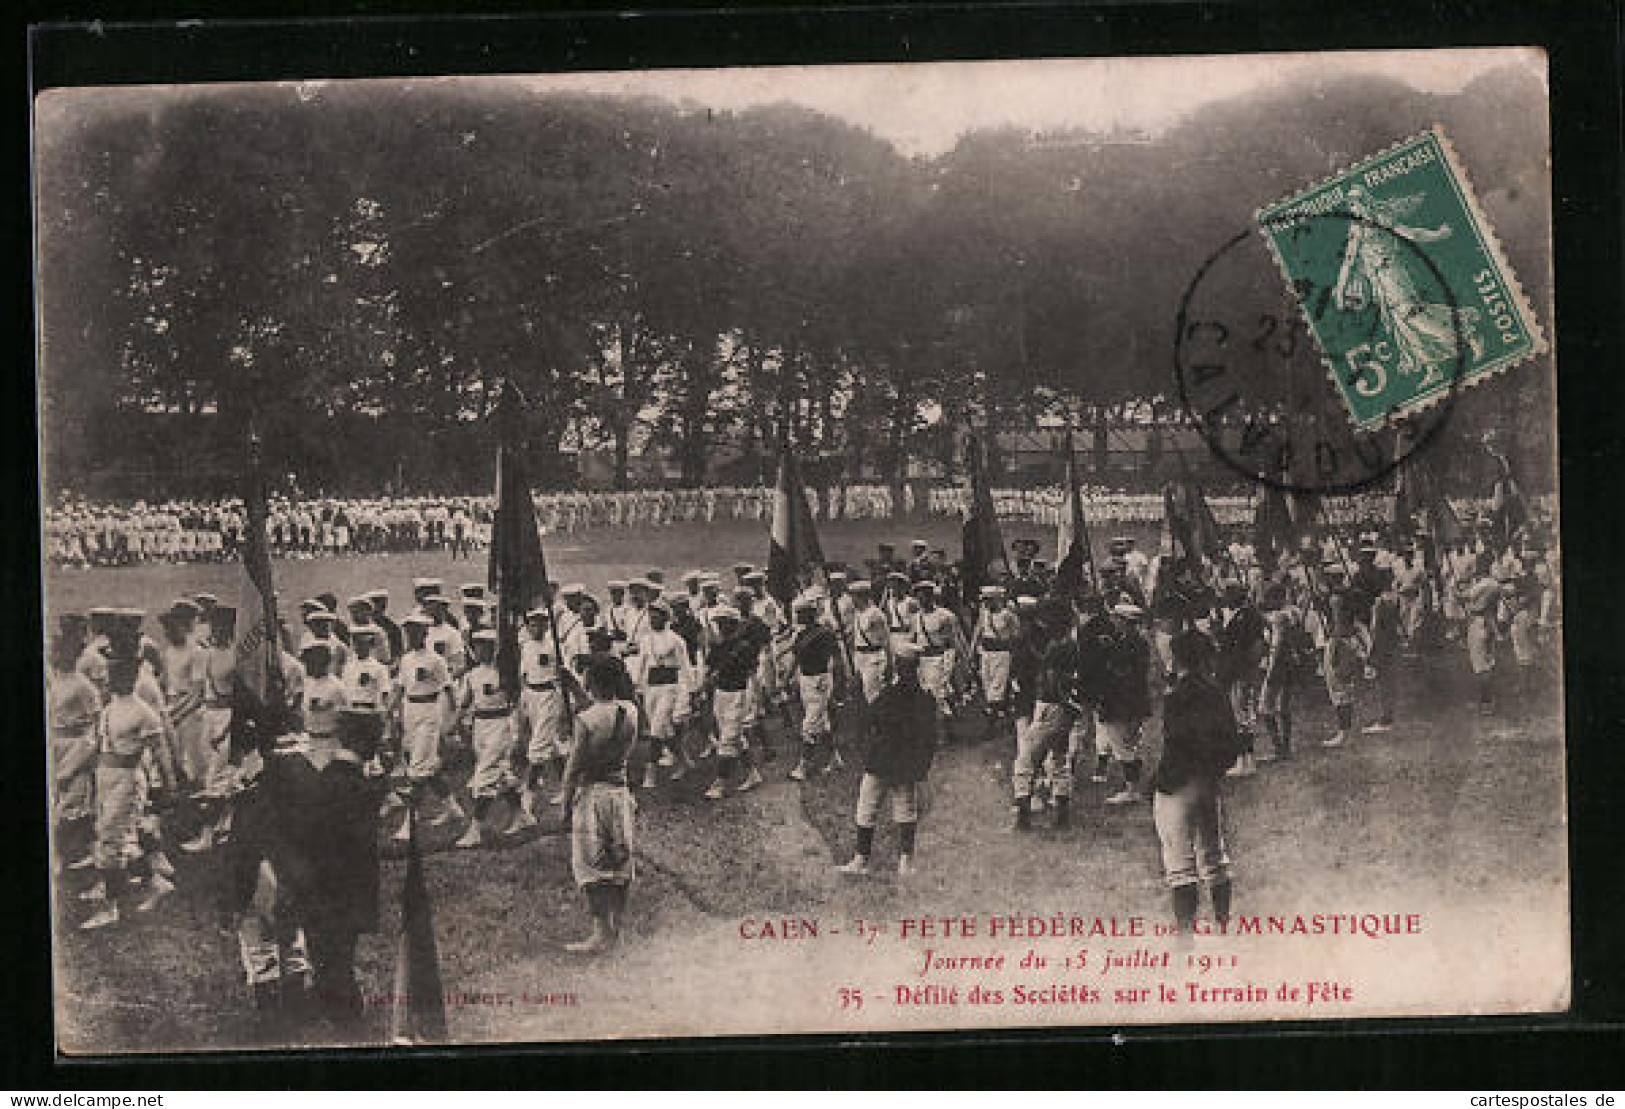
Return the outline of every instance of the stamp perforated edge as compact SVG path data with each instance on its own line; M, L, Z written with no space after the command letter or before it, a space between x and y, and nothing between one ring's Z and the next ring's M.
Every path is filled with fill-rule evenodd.
M1319 350L1329 383L1341 401L1352 425L1359 431L1374 432L1401 418L1413 416L1435 407L1462 389L1471 389L1545 353L1549 349L1544 333L1518 277L1507 260L1498 236L1484 213L1467 172L1440 122L1426 130L1399 140L1381 150L1255 210L1255 222ZM1507 288L1509 299L1532 343L1525 352L1468 375L1458 375L1450 387L1401 404L1363 423L1358 419L1337 376L1337 369L1321 342L1307 309L1292 284L1291 274L1270 230L1267 214L1386 158L1430 135L1438 145L1448 168L1455 176L1468 211L1488 255Z

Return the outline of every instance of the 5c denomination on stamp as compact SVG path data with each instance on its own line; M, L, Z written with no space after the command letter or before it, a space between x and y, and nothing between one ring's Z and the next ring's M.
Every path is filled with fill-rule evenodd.
M1355 428L1370 431L1444 401L1456 387L1471 387L1544 351L1545 339L1444 132L1437 126L1256 213L1260 228L1292 291Z

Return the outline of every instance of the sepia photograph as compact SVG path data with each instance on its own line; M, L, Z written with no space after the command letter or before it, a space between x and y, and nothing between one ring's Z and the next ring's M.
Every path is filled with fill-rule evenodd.
M646 70L42 88L31 107L47 777L34 818L49 823L56 1045L65 1057L315 1048L1561 1014L1571 1001L1549 92L1544 50L1499 47Z

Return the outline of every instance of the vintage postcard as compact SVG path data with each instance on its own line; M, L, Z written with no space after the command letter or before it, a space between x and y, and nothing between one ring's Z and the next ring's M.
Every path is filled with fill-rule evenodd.
M48 746L57 1043L70 1056L284 1047L1203 1024L1565 1012L1571 989L1547 71L1541 50L1504 48L648 71L40 89L33 124Z

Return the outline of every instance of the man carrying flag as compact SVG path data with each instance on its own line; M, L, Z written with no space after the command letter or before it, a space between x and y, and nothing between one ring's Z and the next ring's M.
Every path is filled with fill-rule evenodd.
M1001 562L1007 575L1012 573L986 477L984 460L979 440L973 435L966 442L966 456L971 488L971 502L962 527L962 597L965 608L974 611L983 594L983 587L991 584L988 572L989 563Z
M793 448L786 432L780 454L766 572L767 592L777 601L783 612L793 612L797 596L804 587L823 575L824 560ZM848 674L855 672L849 655L850 643L840 605L831 605L829 610L838 638L838 646ZM822 706L803 704L804 713L818 713ZM837 751L832 727L829 732L830 750ZM779 647L771 642L765 649L778 655ZM787 632L793 637L797 634L792 626Z
M572 708L566 682L565 656L556 620L549 606L550 592L546 564L522 456L517 447L517 418L512 395L505 395L498 415L501 440L497 454L496 509L492 524L487 585L497 604L495 666L507 704L518 708L513 717L517 753L525 760L522 800L508 831L520 831L534 822L535 792L550 761L557 767L561 781L558 800L562 801L562 772L573 728Z
M1098 588L1099 579L1093 561L1077 472L1070 429L1065 437L1065 478L1064 499L1057 529L1057 564L1054 576L1054 585L1057 591L1074 590L1085 587Z

